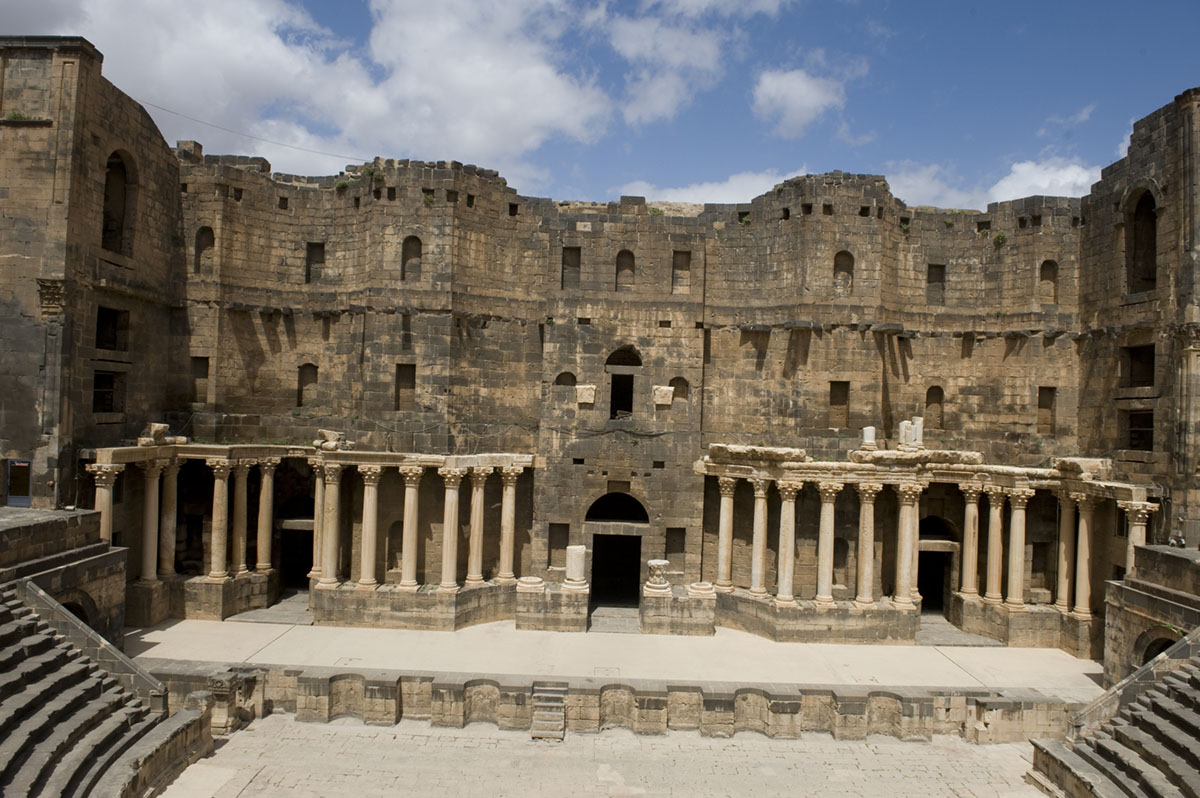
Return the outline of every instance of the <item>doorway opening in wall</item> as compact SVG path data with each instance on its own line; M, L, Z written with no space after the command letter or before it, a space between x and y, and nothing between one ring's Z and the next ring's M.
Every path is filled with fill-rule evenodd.
M31 489L32 485L30 460L9 460L7 464L7 472L5 479L4 503L14 507L31 507Z
M949 605L949 591L952 554L948 551L921 551L919 555L918 590L922 599L922 614L944 615Z
M591 602L593 606L637 608L640 596L641 536L621 534L595 534L593 538L591 581Z
M286 591L306 591L310 588L308 575L313 566L313 530L311 521L295 520L282 522L280 538L280 571L281 587Z

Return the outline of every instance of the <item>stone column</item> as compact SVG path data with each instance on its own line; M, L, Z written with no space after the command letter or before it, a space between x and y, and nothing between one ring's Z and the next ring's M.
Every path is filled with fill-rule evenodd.
M495 577L496 584L515 584L514 558L515 540L515 486L524 469L520 466L500 467L502 490L500 557L498 572Z
M139 582L146 584L157 582L159 503L159 478L164 465L159 461L147 461L140 464L143 470L144 480L141 565L139 577Z
M821 500L821 506L819 526L817 588L814 603L818 608L829 608L835 606L832 595L834 552L834 516L836 497L843 487L843 483L821 482L818 487Z
M566 550L566 566L565 579L561 590L566 593L584 593L589 591L589 585L585 577L586 551L586 545L567 545Z
M1075 575L1075 605L1072 615L1081 620L1091 619L1091 558L1090 554L1091 530L1097 498L1081 493L1072 493L1071 496L1077 504L1079 517L1076 550Z
M1005 604L1010 610L1024 610L1025 536L1025 527L1026 505L1034 495L1034 490L1026 488L1015 488L1009 491L1010 508L1008 580Z
M1133 570L1135 546L1146 546L1147 525L1150 514L1156 510L1159 505L1149 502L1120 501L1117 506L1126 512L1127 532L1127 544L1125 569L1128 577Z
M321 577L317 586L326 589L336 588L338 584L338 567L340 535L340 476L343 465L326 462L324 466L325 493L323 503Z
M181 464L178 459L173 458L165 462L163 470L159 522L158 567L159 576L170 576L175 574L175 555L177 528L178 486L178 475Z
M321 534L323 523L325 487L323 461L317 458L312 458L307 461L313 469L314 477L313 547L312 566L308 575L309 579L319 579L321 575Z
M468 566L465 586L475 587L484 585L482 573L483 552L484 494L487 477L494 471L494 467L471 467L470 472L471 494L469 532Z
M232 564L235 578L247 575L247 479L249 467L255 463L251 460L238 460L233 463L234 489L232 543Z
M113 515L112 502L112 490L119 473L124 469L124 465L98 464L88 464L85 469L93 475L95 483L95 509L100 512L100 531L101 539L106 542L111 542L112 538Z
M214 479L210 543L210 571L207 578L207 582L218 583L228 581L227 556L228 492L228 478L233 463L223 459L209 459L205 461L212 470Z
M767 492L772 481L764 478L755 478L750 480L754 491L754 503L752 548L751 555L751 578L750 593L755 596L765 596L767 593L765 585L765 568L767 537Z
M1001 588L1003 560L1003 507L1006 496L1004 491L1000 486L988 485L984 489L989 498L989 515L986 564L987 568L984 601L992 603L1001 603L1003 599Z
M1064 614L1069 612L1071 599L1072 578L1075 562L1075 545L1076 535L1075 502L1068 490L1063 490L1058 493L1060 508L1057 553L1057 574L1055 598L1055 608Z
M259 461L260 481L259 503L257 519L256 562L255 570L261 573L269 572L272 567L273 507L273 479L275 471L280 462L280 458L265 458Z
M981 486L973 484L964 484L959 486L964 498L964 519L960 594L967 599L975 599L978 595L978 555L979 533L979 501L982 491Z
M457 556L459 484L467 472L466 468L444 468L437 469L444 481L445 491L443 521L442 577L437 591L443 593L457 593L459 589L457 582Z
M797 605L794 595L795 527L795 499L803 483L789 482L778 482L777 487L781 496L779 535L777 594L775 600L776 605L782 607L793 607Z
M896 574L894 604L901 609L914 609L913 590L913 554L916 547L915 534L917 507L923 488L916 484L901 484L896 486L900 502L898 525L898 543L896 561Z
M417 551L419 484L425 469L420 466L403 466L399 470L405 481L405 492L401 552L402 560L400 590L415 591L419 587L416 580L417 564Z
M734 495L738 478L719 477L720 505L718 539L718 571L714 589L723 592L732 592L732 547L733 525Z
M364 488L361 527L361 551L360 574L356 589L373 590L378 586L376 575L377 533L378 515L378 488L383 469L379 466L359 465L358 470L362 478Z
M877 493L882 489L882 485L877 483L860 483L856 485L860 501L859 526L857 549L857 590L854 605L865 610L875 606L873 594L874 568L874 504Z

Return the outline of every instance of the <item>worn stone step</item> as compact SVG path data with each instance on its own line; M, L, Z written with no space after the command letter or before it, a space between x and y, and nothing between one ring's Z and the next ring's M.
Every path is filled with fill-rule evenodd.
M43 653L56 645L56 641L52 637L42 634L32 634L23 637L19 643L7 646L0 650L0 673L8 672L25 660Z
M90 674L90 663L77 659L70 661L64 661L52 671L38 673L37 676L22 684L22 688L0 701L0 740L7 738L26 717L37 712L58 693L85 680ZM18 669L12 673L19 676L24 669Z
M34 785L34 790L41 790L42 794L49 796L67 795L72 782L81 779L88 763L114 746L139 723L146 719L146 711L124 705L118 708L87 733L59 759L50 763L50 769L43 774L43 782Z
M1149 701L1154 713L1172 726L1180 730L1183 736L1193 740L1200 741L1200 714L1186 707L1171 697L1157 694L1149 697Z
M1200 710L1200 688L1193 686L1188 682L1178 676L1172 675L1161 681L1162 692L1194 712Z
M1144 729L1136 725L1136 721L1132 724L1118 724L1113 727L1112 732L1114 739L1139 754L1144 762L1153 768L1184 795L1190 798L1200 798L1196 793L1189 777L1194 777L1195 770L1189 763Z
M64 754L71 750L90 732L126 705L129 696L120 689L110 689L104 691L54 727L42 742L38 744L21 765L8 785L9 792L16 795L35 794Z
M1034 749L1033 768L1030 772L1031 780L1039 790L1056 798L1065 798L1079 794L1071 789L1072 785L1062 785L1063 774L1069 773L1085 790L1083 794L1098 798L1126 798L1126 794L1104 773L1059 740L1031 740Z
M41 745L58 725L68 722L72 715L83 710L86 705L101 695L100 679L84 678L79 681L52 693L53 697L46 701L14 727L9 735L0 741L0 786L8 784L24 761L37 747ZM36 684L33 689L41 686Z
M1152 765L1143 759L1138 752L1113 737L1098 734L1093 741L1093 746L1100 755L1118 769L1142 789L1138 795L1156 798L1183 798L1183 793Z
M96 751L93 756L88 758L63 795L81 798L94 795L94 787L116 760L155 726L161 720L158 716L144 715L131 724L128 730L102 751Z
M1076 743L1073 750L1077 755L1102 774L1124 794L1130 798L1145 798L1145 792L1139 784L1121 768L1104 756L1097 748L1097 743L1108 738L1106 734L1098 732L1092 736Z

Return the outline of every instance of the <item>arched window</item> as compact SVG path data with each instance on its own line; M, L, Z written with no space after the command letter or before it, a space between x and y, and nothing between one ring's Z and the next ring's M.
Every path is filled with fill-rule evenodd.
M422 242L417 236L409 236L402 242L402 263L401 280L417 279L419 277L422 257Z
M102 215L102 237L101 246L108 251L126 255L130 254L131 233L133 213L131 191L134 176L131 164L118 152L113 152L107 159L104 192L104 201Z
M205 226L196 231L194 250L194 260L193 269L196 274L207 272L211 273L212 250L215 244L215 237L211 227Z
M616 265L615 288L618 291L623 291L632 290L635 278L635 259L633 253L628 250L621 250L616 257Z
M609 522L648 523L649 519L647 511L641 503L634 497L622 492L611 492L602 496L591 504L584 519L590 522Z
M1058 264L1052 260L1047 260L1042 262L1039 268L1038 299L1041 304L1058 304Z
M1126 254L1128 293L1137 293L1152 290L1156 287L1157 267L1156 259L1157 237L1157 222L1156 205L1153 195L1148 191L1143 191L1133 205L1126 222Z
M840 251L834 257L834 271L833 275L835 296L849 296L853 290L854 256L847 251Z
M606 361L605 371L611 375L610 398L610 419L626 418L633 414L634 379L642 365L642 361L634 346L624 346L613 352Z
M315 403L318 378L318 367L311 363L305 363L298 368L297 396L297 407L302 407Z
M554 385L559 386L575 386L577 382L576 377L572 372L564 371L557 375L554 381Z
M939 386L932 386L927 390L925 401L924 423L926 428L933 429L942 429L944 421L944 390Z
M690 397L690 387L688 381L682 377L675 377L669 381L669 385L673 390L673 401L688 401Z

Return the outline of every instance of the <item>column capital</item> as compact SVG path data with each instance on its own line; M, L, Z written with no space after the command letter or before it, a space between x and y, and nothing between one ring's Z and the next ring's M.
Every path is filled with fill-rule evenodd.
M919 501L920 497L924 490L924 486L914 483L901 483L894 486L902 504L914 505Z
M749 480L753 488L755 498L765 498L771 484L772 480L768 478L760 477L754 477Z
M95 482L98 487L112 487L114 484L119 473L124 470L124 464L93 464L86 464L86 470L93 475Z
M524 472L525 468L522 466L504 466L499 468L499 472L503 486L513 486Z
M281 461L281 458L275 457L263 458L259 459L258 463L261 473L266 474L272 472L277 468Z
M438 469L438 474L442 477L446 488L457 488L464 477L468 472L468 468L456 467L443 467Z
M425 470L424 466L402 466L398 469L404 480L407 487L416 487L419 483Z
M174 457L158 461L162 464L163 471L168 478L173 478L177 475L183 463L179 458L175 458Z
M232 469L236 478L244 478L247 476L249 468L257 462L251 459L240 459L232 461Z
M372 465L359 465L357 469L363 481L364 485L375 486L379 485L383 470L382 466Z
M1030 499L1034 498L1035 490L1028 488L1010 488L1007 492L1012 509L1024 509Z
M1144 524L1148 522L1150 514L1156 511L1159 507L1158 503L1133 501L1118 501L1116 506L1125 511L1128 521L1133 523Z
M1055 494L1059 501L1065 505L1069 504L1074 505L1076 501L1076 494L1071 491L1065 486L1061 486L1055 490Z
M335 485L339 484L342 470L344 466L338 463L325 463L323 468L325 480L327 485Z
M833 503L838 495L844 487L844 483L830 482L822 482L818 484L818 491L823 503Z
M206 463L212 470L215 478L223 480L228 478L231 469L233 465L231 461L221 458L207 458Z
M862 482L854 484L860 498L860 502L873 502L877 494L882 490L883 486L881 483Z
M779 490L781 497L784 501L794 501L797 495L803 486L803 482L781 481L777 483L777 489Z
M1092 495L1080 492L1071 492L1070 497L1078 506L1081 513L1092 511L1099 502L1100 498Z
M973 503L978 502L984 489L982 485L978 483L960 483L959 488L963 495L966 502Z
M733 497L736 489L738 478L734 477L718 477L718 484L720 495L724 497Z
M144 477L148 480L153 480L158 478L162 471L165 465L165 460L148 460L138 464L144 473Z
M1003 486L992 484L983 485L983 490L988 496L990 501L994 504L998 504L1002 506L1007 497L1008 492Z
M473 483L477 482L481 487L489 476L496 470L491 466L478 466L469 468L470 478Z

